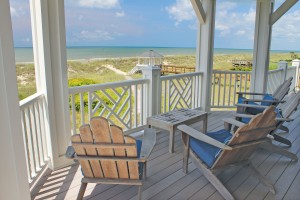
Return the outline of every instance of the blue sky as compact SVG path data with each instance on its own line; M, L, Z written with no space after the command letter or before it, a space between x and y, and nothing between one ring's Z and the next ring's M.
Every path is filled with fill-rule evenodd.
M195 47L196 43L197 24L197 20L189 0L78 0L65 0L66 26L66 30L67 46L146 46L169 47ZM256 0L246 0L242 1L234 0L217 0L217 8L215 38L215 48L228 48L253 49L253 44ZM300 3L298 2L291 10L273 26L272 43L272 49L277 50L300 50ZM29 0L10 0L14 34L15 46L32 46L32 40L30 27L29 4ZM285 0L276 0L276 8Z

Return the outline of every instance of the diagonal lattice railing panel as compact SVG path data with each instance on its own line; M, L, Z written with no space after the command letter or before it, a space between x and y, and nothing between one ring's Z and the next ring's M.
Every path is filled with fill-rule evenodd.
M129 133L129 132L146 125L146 117L148 114L143 108L147 100L148 88L148 80L144 79L134 80L111 83L92 85L70 88L71 102L72 121L73 133L77 133L80 125L88 122L91 117L96 116L101 116L107 118L111 123L119 126Z
M166 112L171 111L175 109L186 108L196 108L200 107L200 93L199 89L201 84L202 73L189 73L185 74L175 75L161 77L162 98L161 101L161 112Z

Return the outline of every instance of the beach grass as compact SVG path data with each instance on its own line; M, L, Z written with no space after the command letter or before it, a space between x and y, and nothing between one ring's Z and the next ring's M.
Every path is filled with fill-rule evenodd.
M121 81L126 80L125 76L112 71L104 66L112 66L115 68L127 73L137 64L138 60L137 58L112 58L110 59L95 59L72 61L68 61L68 79L80 79L82 78L87 79L99 84L101 83ZM17 76L18 82L19 96L20 100L25 98L35 93L36 92L35 81L35 72L33 64L17 64ZM232 60L252 60L252 54L215 54L214 57L214 64L213 68L217 70L230 70L233 68L232 64ZM174 56L165 56L163 60L165 64L180 66L184 66L193 67L196 65L196 56L190 55L178 55ZM270 61L269 70L277 69L277 65L279 61L284 60L289 62L289 66L292 59L290 53L271 53L270 57ZM130 76L133 79L141 78L143 76L140 74L135 74Z

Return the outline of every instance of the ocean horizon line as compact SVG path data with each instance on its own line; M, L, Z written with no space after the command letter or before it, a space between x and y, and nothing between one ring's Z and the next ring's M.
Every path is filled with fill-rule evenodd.
M184 46L129 46L123 45L125 46L67 46L67 50L69 48L191 48L196 49L196 47ZM254 50L251 48L236 48L218 47L213 48L215 49L219 49L236 50ZM300 50L286 49L272 49L269 51L274 51L291 52L300 52ZM34 48L31 46L16 46L13 48Z
M88 60L97 59L124 58L137 57L146 51L153 50L165 56L188 55L196 55L196 47L162 47L140 46L136 47L136 46L83 46L82 47L78 46L74 46L70 47L67 47L67 60ZM33 62L33 47L15 47L15 58L17 63ZM214 48L214 53L219 55L222 54L249 54L253 53L253 49L245 49L223 48ZM300 51L286 50L271 50L271 53L286 53L293 52L297 53Z

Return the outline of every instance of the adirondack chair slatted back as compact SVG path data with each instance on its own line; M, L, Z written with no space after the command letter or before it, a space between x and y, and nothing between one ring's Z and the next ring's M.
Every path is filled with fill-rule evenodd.
M275 107L273 106L268 107L263 113L257 115L247 124L237 129L232 138L227 145L232 147L232 150L223 150L218 158L212 167L215 168L234 163L248 159L260 143L264 141L269 133L276 128L276 119L275 121L276 114L274 111Z
M80 134L72 135L71 141L77 155L83 159L78 159L81 165L84 177L88 178L119 179L128 179L139 180L139 175L138 162L119 159L116 158L137 158L137 153L136 140L129 136L124 136L121 128L114 125L109 126L107 119L100 117L95 117L90 120L90 125L84 125L80 127ZM104 157L108 159L100 159ZM97 157L100 157L98 161ZM84 144L79 145L80 143ZM88 158L92 157L92 159Z
M287 118L291 116L291 115L297 108L299 104L300 98L300 92L295 93L297 94L293 93L292 93L288 95L285 103L279 105L278 108L281 109L282 113L281 113L283 118Z
M285 96L287 94L288 94L290 86L292 83L292 81L293 77L290 77L290 78L284 81L273 93L273 97L277 100L281 101Z

